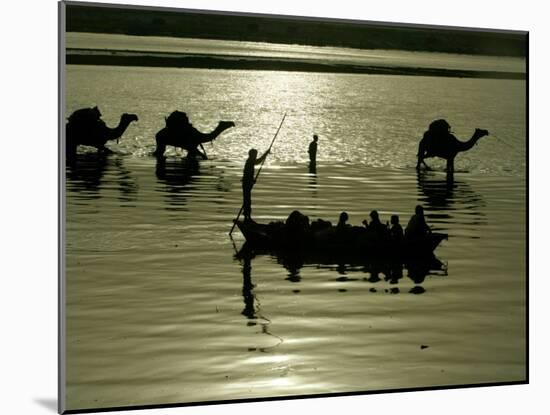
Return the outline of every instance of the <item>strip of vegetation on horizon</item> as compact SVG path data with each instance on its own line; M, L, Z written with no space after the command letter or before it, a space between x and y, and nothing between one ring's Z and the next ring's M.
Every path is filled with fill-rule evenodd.
M151 36L158 36L249 41L320 46L333 46L366 49L386 49L497 56L527 57L527 34L501 31L463 30L441 27L433 28L383 25L332 20L334 21L246 15L227 15L182 11L91 6L68 4L66 8L66 31Z

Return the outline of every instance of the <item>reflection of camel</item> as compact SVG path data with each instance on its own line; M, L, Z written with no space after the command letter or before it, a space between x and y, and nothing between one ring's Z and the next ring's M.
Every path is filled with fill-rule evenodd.
M449 223L457 220L451 212L460 210L468 213L467 218L472 220L462 223L477 226L483 223L481 219L485 216L480 208L484 207L485 203L482 197L477 193L465 182L455 180L451 174L444 177L438 173L420 171L417 174L417 185L419 192L419 202L424 205L430 212L429 217L432 219L438 219ZM436 214L434 211L440 211Z
M99 152L111 152L105 146L106 142L112 140L118 140L123 134L132 121L137 121L138 117L134 114L123 113L118 124L115 128L109 128L101 118L101 114L97 106L93 108L85 108L75 111L68 119L66 127L66 146L67 156L75 156L78 145L83 145L96 147Z
M458 153L470 150L477 142L481 138L489 134L487 130L477 129L469 140L465 142L459 141L454 135L450 133L450 125L444 120L436 120L429 125L429 130L425 132L423 137L420 142L417 155L418 159L416 168L420 169L422 163L427 167L423 159L434 157L439 157L447 160L447 172L451 173L454 172L454 160Z
M206 154L201 152L198 148L204 143L212 141L218 137L222 132L236 125L230 121L220 121L217 127L211 133L203 133L194 128L189 122L187 116L184 112L175 111L166 118L166 127L159 131L156 135L156 149L153 154L158 157L163 156L167 145L185 149L190 157L199 156L206 159Z
M157 160L155 172L157 179L162 183L166 185L168 200L168 204L172 207L166 207L167 210L180 209L187 204L187 195L186 191L188 186L200 173L200 169L199 162L194 158L172 159L168 160L164 157L158 157Z
M117 184L120 192L119 200L122 202L134 201L137 193L137 185L131 176L129 171L124 167L122 159L117 157L113 158L107 157L102 153L85 153L76 155L69 160L66 171L67 187L70 192L78 192L80 197L85 197L91 199L100 198L103 185L103 179L107 170L110 173L108 177L112 177L112 181Z

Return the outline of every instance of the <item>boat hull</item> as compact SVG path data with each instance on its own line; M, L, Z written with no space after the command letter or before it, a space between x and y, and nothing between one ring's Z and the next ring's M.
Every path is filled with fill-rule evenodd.
M282 223L261 224L251 221L237 221L237 226L246 239L249 249L260 251L267 251L298 255L302 257L331 258L339 261L343 260L348 263L369 261L375 258L393 259L397 261L419 259L433 256L434 251L443 239L447 239L447 234L439 233L430 233L421 239L411 240L404 239L399 242L393 241L386 237L380 237L367 232L366 228L352 227L341 229L331 227L314 232L291 231Z

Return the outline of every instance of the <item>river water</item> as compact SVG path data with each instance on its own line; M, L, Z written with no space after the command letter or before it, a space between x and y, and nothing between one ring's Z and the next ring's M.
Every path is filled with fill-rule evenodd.
M66 115L81 107L99 105L107 125L115 125L123 112L137 113L140 121L131 124L118 144L108 145L116 154L99 158L92 149L80 148L76 165L66 168L66 237L67 409L74 409L203 401L517 381L526 379L526 114L524 81L418 77L69 65L66 70ZM384 222L397 213L405 225L416 204L423 204L431 228L450 235L435 252L444 266L419 279L404 271L400 280L340 264L288 267L275 257L261 254L251 259L234 258L244 241L238 230L229 239L228 232L241 204L240 180L248 148L267 149L285 111L287 116L253 193L253 218L263 222L284 218L294 209L335 222L340 211L347 210L352 224L360 224L372 209L378 209ZM164 164L151 157L155 133L164 126L164 117L176 109L186 111L196 128L210 132L221 119L237 124L205 147L209 159L190 166L171 148ZM441 161L429 160L435 171L417 174L414 168L417 143L428 124L436 118L446 118L459 138L467 140L477 126L493 133L457 159L454 181L447 181ZM320 135L316 173L307 168L307 147L313 133Z

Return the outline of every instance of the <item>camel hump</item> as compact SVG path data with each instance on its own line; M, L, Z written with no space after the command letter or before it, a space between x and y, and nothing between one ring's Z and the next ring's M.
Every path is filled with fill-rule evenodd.
M176 110L171 113L167 118L165 118L166 123L166 127L172 129L180 129L188 127L189 123L188 117L185 112L183 112Z
M75 111L69 116L68 121L71 123L75 123L81 125L93 125L97 124L100 120L101 114L97 106L92 108L85 108L79 109Z

